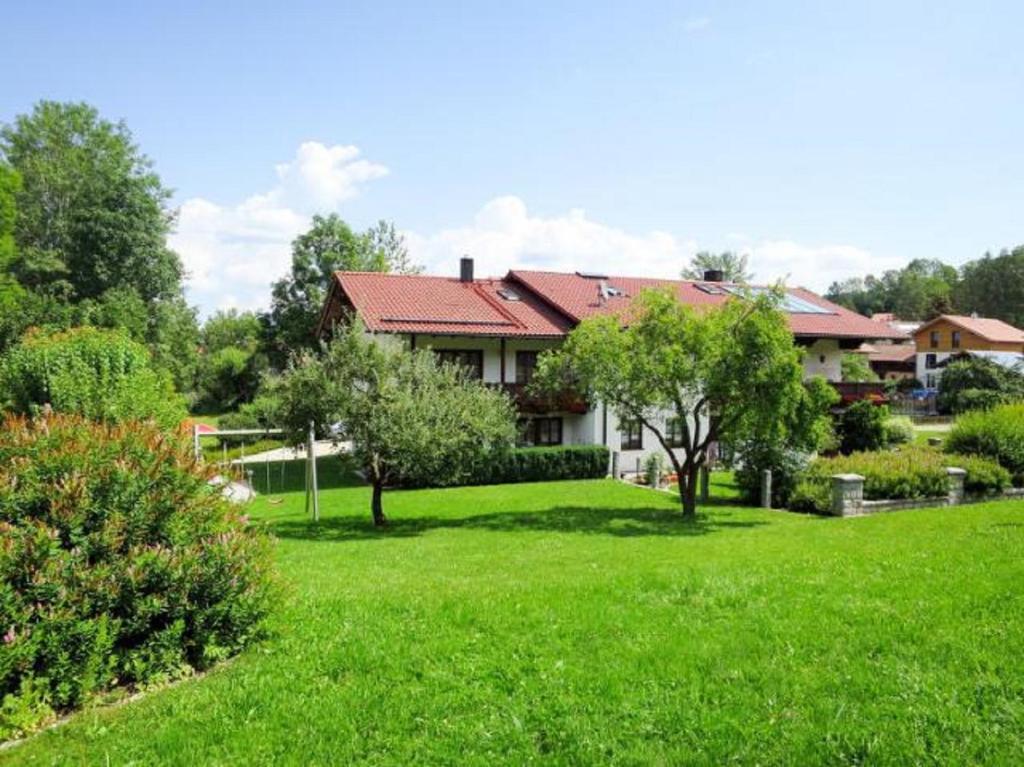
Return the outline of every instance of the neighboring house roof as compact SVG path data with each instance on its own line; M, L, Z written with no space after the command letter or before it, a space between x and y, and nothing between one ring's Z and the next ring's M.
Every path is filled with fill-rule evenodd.
M355 309L368 330L375 332L540 337L560 337L568 331L569 325L565 318L523 289L500 279L488 279L463 282L456 278L359 272L336 272L333 289L340 289L348 303ZM517 296L518 300L507 300L498 291Z
M917 335L929 329L933 325L942 321L946 321L972 333L977 336L990 342L1001 343L1019 343L1024 344L1024 331L998 319L956 315L941 315L919 327Z
M512 270L505 278L520 281L576 322L593 315L603 313L620 313L627 308L632 298L645 288L668 288L674 291L681 302L691 305L719 305L733 296L729 291L739 289L735 285L719 283L520 270ZM791 330L796 336L831 338L906 340L907 335L885 324L876 322L827 300L803 288L786 288L787 299L783 307L787 314ZM598 289L602 281L620 293L600 301Z
M916 356L916 346L913 344L880 344L873 347L868 356L869 362L890 363L907 363L913 360Z

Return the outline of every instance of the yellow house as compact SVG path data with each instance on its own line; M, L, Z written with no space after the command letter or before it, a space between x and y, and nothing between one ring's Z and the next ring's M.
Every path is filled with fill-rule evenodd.
M935 388L942 373L941 363L952 355L967 352L1003 352L1013 354L1024 354L1024 331L1000 320L975 316L941 315L917 328L913 335L917 352L916 375L926 388Z

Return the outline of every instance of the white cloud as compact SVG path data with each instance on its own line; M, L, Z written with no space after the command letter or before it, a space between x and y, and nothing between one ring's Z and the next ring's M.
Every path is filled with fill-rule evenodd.
M360 158L359 148L343 145L329 146L316 142L302 143L291 161L276 166L278 183L266 192L253 195L235 205L221 205L200 197L188 199L180 206L177 230L169 243L181 256L189 276L187 282L190 301L199 305L204 315L218 308L236 307L246 309L265 307L268 302L269 284L287 271L290 261L290 242L307 228L313 211L335 210L343 202L357 196L362 185L387 174L387 167Z
M412 260L426 265L428 273L456 275L459 256L473 256L479 276L500 276L513 267L560 271L599 271L626 276L676 278L696 251L717 249L662 231L631 233L588 218L583 209L549 217L530 214L522 198L506 195L487 202L468 226L444 229L428 236L406 232ZM823 292L832 281L901 266L900 259L875 257L868 250L849 245L808 245L786 240L760 240L736 232L724 235L731 247L749 255L750 268L759 283L772 283L781 278L788 284Z
M830 244L811 246L787 240L765 240L740 249L749 255L750 267L758 282L773 282L782 278L788 285L805 287L818 292L824 292L832 282L853 276L861 276L903 266L904 260L893 257L879 257L864 249L850 245Z
M482 207L470 225L442 230L429 236L406 232L412 260L426 265L428 273L457 274L459 257L468 254L476 260L476 273L481 276L499 276L513 268L528 268L557 271L604 270L612 273L674 277L696 248L692 242L683 242L667 232L655 231L644 234L633 234L590 219L582 209L571 209L565 214L549 217L531 215L523 201L514 195L494 198Z

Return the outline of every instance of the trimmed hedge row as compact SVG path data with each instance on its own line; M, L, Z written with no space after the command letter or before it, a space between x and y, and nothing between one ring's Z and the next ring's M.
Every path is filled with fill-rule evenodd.
M908 448L895 452L862 452L830 458L821 458L812 462L800 477L790 499L789 506L792 510L828 513L831 506L831 475L850 473L865 476L864 499L869 500L896 499L915 499L946 496L949 486L947 466L956 466L966 470L965 489L968 493L979 494L998 492L1010 485L1011 474L996 462L976 456L950 455L926 448Z
M575 446L517 448L484 456L476 466L472 468L470 478L458 484L471 485L504 484L511 483L603 478L608 475L609 451L605 446ZM454 485L443 476L417 482L409 481L400 483L406 487L441 487Z

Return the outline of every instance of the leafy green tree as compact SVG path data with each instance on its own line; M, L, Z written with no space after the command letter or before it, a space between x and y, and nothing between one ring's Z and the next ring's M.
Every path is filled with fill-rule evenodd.
M806 420L802 415L809 406L803 382L802 356L777 305L781 298L777 290L728 302L714 309L698 313L664 291L644 291L631 305L628 326L622 327L621 318L607 315L588 318L574 329L561 349L543 355L538 363L537 387L552 392L572 384L592 402L601 401L614 409L620 419L636 420L653 433L667 453L680 482L680 498L684 516L695 516L698 471L706 464L710 443L721 441L735 443L753 435L817 427L818 415ZM666 413L675 418L682 432L682 446L675 449L667 437Z
M901 319L912 320L926 320L943 313L948 313L954 309L953 294L959 279L955 268L933 259L916 259L902 269L888 270L880 277L869 275L863 278L856 277L832 284L826 294L828 299L867 316L878 312L891 312Z
M723 279L727 282L744 284L750 282L754 277L748 270L748 255L727 251L717 253L702 251L694 255L689 265L682 270L681 274L684 280L703 280L705 271L710 270L720 270L723 274Z
M870 366L867 355L859 353L847 353L843 355L841 362L841 371L842 381L847 382L875 382L879 381L879 377Z
M973 409L988 409L1001 403L1024 400L1024 371L1014 371L986 358L965 357L949 363L939 381L936 407L942 412L958 414Z
M0 353L13 343L25 328L24 305L27 293L12 275L16 255L15 240L14 236L16 216L16 197L20 187L20 175L0 162Z
M337 214L314 216L311 228L293 241L291 272L273 284L271 308L266 318L269 351L279 367L292 351L316 348L315 329L334 271L362 271L415 273L419 269L410 264L404 241L393 225L383 221L365 233L357 233Z
M387 522L382 503L383 490L404 478L415 482L431 476L447 475L455 482L471 477L477 462L512 446L515 436L514 411L506 394L467 377L459 367L439 364L429 351L409 351L396 345L381 344L367 337L358 321L340 332L319 356L306 351L298 357L278 386L282 422L298 442L313 419L319 425L338 424L340 439L351 441L352 453L373 489L371 507L374 524L380 526Z
M173 219L168 204L170 194L152 168L152 162L141 153L125 124L106 121L88 104L41 101L29 115L18 116L13 123L0 129L0 154L21 175L22 184L16 195L18 214L15 234L20 256L15 271L21 283L36 290L77 300L99 297L112 288L132 288L145 302L179 295L183 270L179 258L165 243Z
M980 259L972 261L964 265L956 292L957 306L962 313L976 312L982 316L1000 319L1017 327L1024 328L1024 244L1011 250L1003 250L997 255L986 254Z
M146 338L155 366L170 373L178 391L188 393L194 390L198 364L198 352L200 337L195 308L188 305L182 296L159 300L150 305L149 327Z
M206 320L202 329L202 344L205 352L210 353L229 347L233 347L251 352L255 352L260 343L262 328L259 317L253 312L242 312L236 309L218 310Z
M119 422L134 420L152 420L166 428L176 427L185 416L184 401L175 393L169 375L153 368L148 350L121 330L106 330L84 327L55 333L30 332L0 359L0 402L13 413L34 413L48 406L56 412L78 414L98 421Z

